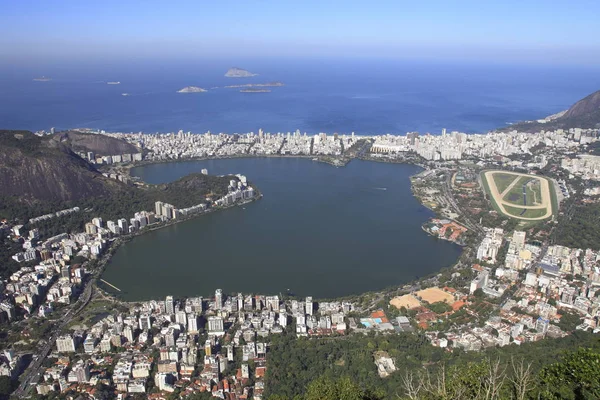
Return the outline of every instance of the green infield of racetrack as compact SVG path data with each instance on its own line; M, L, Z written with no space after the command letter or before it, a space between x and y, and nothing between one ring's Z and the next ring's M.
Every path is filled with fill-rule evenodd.
M506 188L516 179L520 178L513 175L499 173L498 174L494 174L494 182L496 183L496 187L498 188L499 193L503 193Z
M541 200L541 186L539 183L540 180L545 178L539 177L519 177L518 181L508 193L503 197L503 201L512 204L516 206L520 206L524 205L529 206L535 205L533 199L534 201L534 194L539 203ZM526 199L527 203L523 205L523 185L532 180L538 181L538 183L533 190L530 186L526 186ZM512 197L516 198L516 200L512 201L511 198ZM550 187L552 182L549 182Z
M501 214L511 218L519 219L522 208L506 206L507 211L515 213L513 215L505 213L499 207L495 199L491 194L490 186L485 175L486 172L499 172L500 176L507 177L511 175L502 174L503 171L499 170L485 170L480 172L480 176L483 186L483 188L494 210ZM553 181L543 176L535 176L535 177L548 180L549 185L552 210L552 216L556 216L558 212L558 202ZM545 209L532 209L534 210L529 210L523 215L521 217L533 218L542 216L545 212ZM529 227L543 221L547 221L548 218L535 221L521 220L521 223ZM512 182L510 181L505 185L503 191ZM506 183L507 179L500 178ZM528 179L525 177L521 177L521 179Z
M543 216L547 212L546 208L538 209L528 209L521 215L523 208L517 207L507 206L505 205L504 207L508 213L515 217L532 218L538 218Z

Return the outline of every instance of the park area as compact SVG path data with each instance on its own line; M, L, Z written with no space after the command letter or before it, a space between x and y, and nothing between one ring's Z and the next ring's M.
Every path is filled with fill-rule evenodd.
M526 221L540 221L551 217L556 210L556 203L554 189L549 179L539 176L509 171L485 171L481 175L485 190L490 198L495 209L499 212L509 217Z

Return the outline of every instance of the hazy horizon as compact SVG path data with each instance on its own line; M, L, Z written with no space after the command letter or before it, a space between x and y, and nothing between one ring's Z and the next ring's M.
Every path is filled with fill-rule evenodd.
M235 66L240 59L259 57L282 57L290 59L342 58L384 59L459 62L513 63L563 65L600 65L600 44L597 40L596 16L600 14L600 3L585 0L574 3L553 3L537 0L528 2L506 1L501 4L491 4L469 0L454 4L439 0L420 4L398 1L382 1L371 4L355 1L306 2L291 4L275 1L228 3L209 3L185 1L174 4L154 1L144 2L137 1L125 2L107 1L100 3L65 1L46 2L38 0L5 5L0 23L0 63L15 67L36 63L50 65L57 62L141 62L149 60L176 61L211 59L228 60Z
M64 129L85 127L115 132L166 132L176 131L244 133L261 129L274 132L299 129L303 132L374 133L439 132L444 128L472 133L481 133L518 121L542 118L563 110L600 87L598 68L567 66L505 66L498 64L388 62L374 62L368 59L321 59L317 61L254 58L238 62L212 59L194 62L84 63L55 64L51 67L35 63L19 68L0 69L0 84L4 95L0 105L1 128L39 130L54 127ZM264 94L245 94L223 86L241 83L262 83L280 80L284 85ZM256 77L239 80L224 77L226 70L234 65L260 74ZM198 86L208 89L207 93L184 95L175 92L185 86ZM32 79L46 75L51 81L37 82ZM107 81L121 81L120 85L106 85Z
M596 39L596 15L600 15L600 3L584 0L574 4L508 0L500 4L466 0L452 4L443 0L432 0L425 4L390 0L368 3L355 0L319 2L315 0L293 3L276 1L212 3L183 0L174 4L156 1L96 2L30 0L4 6L0 21L0 84L5 98L0 103L0 119L3 128L32 129L87 127L112 131L185 131L246 132L260 128L275 131L402 133L409 131L440 132L442 128L462 130L469 133L483 132L523 120L542 118L565 109L577 101L600 88L600 44ZM243 82L283 81L286 85L261 96L215 88L231 84L223 75L229 67L238 67L260 74ZM188 85L210 89L202 95L182 96L175 92ZM33 82L42 75L53 81ZM106 85L106 81L120 81L121 85Z

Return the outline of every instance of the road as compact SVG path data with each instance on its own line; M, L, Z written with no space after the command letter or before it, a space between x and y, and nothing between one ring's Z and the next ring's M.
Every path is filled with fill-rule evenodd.
M33 361L21 376L21 383L17 389L13 392L12 396L18 398L26 397L34 384L38 382L42 372L42 363L52 350L59 334L87 305L91 299L93 294L93 283L94 279L90 279L86 283L82 294L74 305L70 312L67 313L61 323L53 328L46 344L37 354L38 358Z
M469 219L466 215L460 208L456 202L452 193L452 174L448 172L446 174L446 180L442 187L444 192L444 196L447 201L454 211L462 217L462 223L469 229L476 233L483 234L484 230L480 226Z

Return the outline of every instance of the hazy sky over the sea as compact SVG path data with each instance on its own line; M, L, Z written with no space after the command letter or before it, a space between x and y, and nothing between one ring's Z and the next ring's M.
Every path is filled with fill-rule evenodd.
M73 0L0 0L0 61L15 65L27 62L85 59L119 60L204 58L211 57L233 59L253 56L318 57L327 56L400 58L565 64L600 64L600 42L598 34L598 17L600 13L600 0L557 1L553 0L506 0L500 1L470 0L429 0L425 1L387 0L374 1L352 0L309 0L297 1L275 0L186 1L120 0L89 1Z

